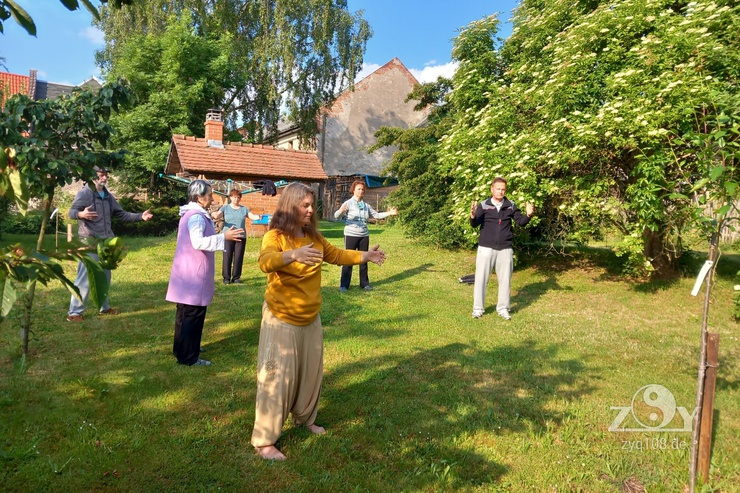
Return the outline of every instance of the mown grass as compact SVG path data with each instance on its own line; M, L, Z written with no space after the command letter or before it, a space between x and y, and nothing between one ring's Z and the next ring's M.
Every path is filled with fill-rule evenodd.
M446 252L423 247L403 237L400 227L373 227L371 242L381 244L390 257L385 265L369 267L374 292L360 292L355 271L353 288L343 296L338 291L339 267L324 265L322 319L325 332L325 376L318 421L329 433L318 437L288 423L278 444L289 460L281 464L259 460L249 443L254 413L257 344L265 277L256 266L259 240L248 240L243 286L217 284L217 294L207 316L204 344L213 367L179 367L171 354L174 307L163 300L174 250L174 237L125 240L131 252L113 276L112 304L124 312L111 318L88 315L83 325L64 322L69 298L58 284L38 291L30 358L24 364L19 355L18 311L0 326L0 486L2 491L554 491L613 492L641 483L648 491L679 492L687 485L690 433L675 432L610 433L616 406L629 406L637 390L648 384L660 384L672 392L679 407L694 408L702 298L689 296L693 278L642 285L618 278L615 258L603 250L576 251L568 258L522 258L513 278L513 320L507 323L492 315L496 280L489 286L488 314L478 321L471 318L472 287L457 283L457 278L474 270L474 252ZM731 316L732 276L720 277L712 298L710 327L721 335L711 482L720 491L740 491L740 346ZM342 245L342 225L325 223L322 228L333 243ZM738 272L732 256L725 256L726 272Z

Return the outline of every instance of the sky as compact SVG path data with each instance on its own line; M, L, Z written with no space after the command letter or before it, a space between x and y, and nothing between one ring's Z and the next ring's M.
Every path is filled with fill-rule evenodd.
M456 66L451 61L452 39L469 23L497 12L502 23L499 35L505 39L511 32L509 21L517 0L348 0L348 9L353 12L363 10L363 16L370 24L374 34L367 44L363 69L358 78L365 76L397 56L420 82L434 81L439 76L451 76ZM11 19L4 22L5 35L0 34L0 57L5 58L3 71L27 76L30 69L37 69L39 81L77 85L92 77L100 78L100 71L95 65L94 52L103 46L103 33L91 26L91 15L84 9L71 12L65 9L59 0L16 0L33 18L37 27L37 37L30 36Z

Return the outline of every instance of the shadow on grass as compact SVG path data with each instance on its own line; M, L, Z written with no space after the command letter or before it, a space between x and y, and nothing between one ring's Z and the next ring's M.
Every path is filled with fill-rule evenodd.
M495 483L510 469L506 464L490 460L490 452L482 453L476 449L496 449L496 436L510 432L537 435L548 432L567 417L548 408L553 399L574 400L588 394L593 389L586 382L585 367L579 360L559 360L557 346L541 347L532 340L487 350L458 343L418 352L408 359L378 358L359 360L326 373L319 420L338 432L350 445L340 453L359 465L380 462L389 469L389 475L404 476L398 488L434 489L442 478L453 489ZM445 478L439 477L449 465Z
M425 263L418 266L408 269L398 273L391 276L386 277L381 280L370 283L376 286L381 286L383 285L396 283L428 271L435 264L431 263Z

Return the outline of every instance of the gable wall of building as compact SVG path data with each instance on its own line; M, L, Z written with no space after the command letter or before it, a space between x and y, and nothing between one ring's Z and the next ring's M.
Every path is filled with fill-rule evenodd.
M317 147L325 171L328 176L343 176L361 174L381 176L385 163L389 161L396 149L387 147L368 154L366 149L376 142L375 133L381 126L389 126L405 128L413 127L424 119L426 113L422 111L414 111L415 101L403 102L417 81L398 59L394 59L358 83L353 91L347 91L338 98L323 118L323 123Z

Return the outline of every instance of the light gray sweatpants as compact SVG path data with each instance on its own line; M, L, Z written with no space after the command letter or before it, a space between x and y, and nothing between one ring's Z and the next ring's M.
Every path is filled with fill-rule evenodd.
M474 300L473 311L481 313L485 311L485 299L488 281L491 273L494 268L496 273L498 284L498 299L496 307L497 311L509 310L510 306L510 285L513 268L513 249L495 250L491 248L479 246L477 252L474 291Z

